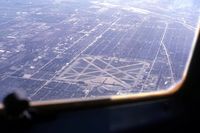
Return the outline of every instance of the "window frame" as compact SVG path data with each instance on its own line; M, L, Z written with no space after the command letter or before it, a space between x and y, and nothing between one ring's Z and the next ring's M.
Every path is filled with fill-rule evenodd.
M63 110L79 109L77 110L88 108L104 107L116 105L120 105L130 103L134 103L141 102L145 101L158 100L171 97L171 96L175 96L180 94L184 92L187 87L188 90L188 86L192 86L187 83L192 80L192 79L197 77L190 77L192 76L191 71L194 75L194 71L197 69L193 70L196 60L198 60L197 56L198 54L197 52L200 47L200 46L197 45L200 43L200 18L199 20L196 32L195 31L195 36L193 40L192 45L183 74L181 80L167 89L154 92L144 92L136 94L130 94L118 96L104 96L93 99L87 98L89 99L69 99L71 100L65 99L58 100L40 101L30 101L30 104L31 108L37 109L39 111L50 111ZM0 102L0 113L2 113L4 108L2 104Z

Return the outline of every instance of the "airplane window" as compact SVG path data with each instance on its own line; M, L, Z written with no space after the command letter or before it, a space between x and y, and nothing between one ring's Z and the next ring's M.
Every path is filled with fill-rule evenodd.
M199 0L1 0L0 5L0 102L9 93L18 90L26 95L32 101L40 101L64 99L70 100L77 99L92 99L104 97L133 95L163 91L167 90L183 79L186 68L194 45L197 39L200 10L200 5Z

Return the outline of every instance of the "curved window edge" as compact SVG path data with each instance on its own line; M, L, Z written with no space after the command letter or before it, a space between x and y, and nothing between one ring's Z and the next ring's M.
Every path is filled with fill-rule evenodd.
M182 79L167 89L153 92L144 92L136 94L129 94L118 96L104 96L96 98L91 99L93 98L79 99L81 98L75 99L69 99L71 100L65 99L58 100L40 101L31 101L30 104L31 107L43 110L55 110L62 109L81 108L85 108L102 106L111 105L116 105L128 103L140 102L141 101L159 99L173 95L180 91L182 87L183 87L186 80L187 80L189 68L193 57L194 51L198 42L198 40L200 37L200 21L199 21L193 42L192 44L191 51L187 60L187 62L184 70L182 75ZM0 111L2 111L4 107L3 106L0 102Z

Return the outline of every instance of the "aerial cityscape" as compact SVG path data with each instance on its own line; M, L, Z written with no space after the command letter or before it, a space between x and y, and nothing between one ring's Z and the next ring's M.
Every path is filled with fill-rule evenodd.
M200 12L200 5L197 0L99 0L1 0L0 5L0 101L10 92L17 90L22 91L30 100L37 101L61 99L86 98L94 98L104 96L144 93L168 89L172 85L181 80L197 32Z

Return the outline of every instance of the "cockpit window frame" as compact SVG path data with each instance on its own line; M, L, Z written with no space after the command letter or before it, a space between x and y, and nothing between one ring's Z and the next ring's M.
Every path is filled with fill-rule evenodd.
M52 110L56 109L60 109L67 108L65 109L76 108L94 107L101 106L112 105L137 102L140 101L144 101L152 99L160 99L162 98L171 96L175 94L181 90L183 87L184 89L184 84L187 79L188 75L188 71L189 71L193 56L194 52L200 37L200 23L199 21L198 25L190 52L184 71L182 75L182 79L178 82L167 89L154 92L144 92L135 94L131 94L116 96L104 96L96 98L76 99L65 99L59 100L39 101L30 101L30 103L31 107L41 109L48 109ZM3 110L3 106L4 105L0 104L0 110Z
M51 110L68 109L79 108L77 109L83 108L100 107L104 106L117 105L121 104L138 102L151 100L160 99L175 95L177 93L183 88L185 88L184 84L187 79L188 75L188 70L189 72L190 66L192 61L195 48L196 48L200 38L200 30L197 30L190 54L189 58L188 59L187 64L184 71L182 80L179 81L179 82L172 86L168 89L154 92L150 92L135 94L124 95L118 96L113 96L101 97L93 99L75 99L69 100L65 99L61 100L39 101L30 101L30 104L32 108L35 108L41 110ZM0 105L0 111L4 110L3 109L3 105L1 103ZM198 26L198 29L200 29L200 23Z

